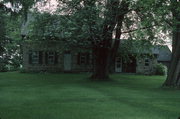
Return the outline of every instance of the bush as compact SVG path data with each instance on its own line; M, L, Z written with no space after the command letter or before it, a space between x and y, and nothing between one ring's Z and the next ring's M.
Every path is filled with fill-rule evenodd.
M156 64L154 68L155 70L155 75L167 75L167 67L164 65L160 63L159 63L157 64Z
M8 70L8 69L5 64L1 63L0 66L0 72L7 72Z
M24 68L20 68L19 71L21 73L30 73L32 72L27 72Z

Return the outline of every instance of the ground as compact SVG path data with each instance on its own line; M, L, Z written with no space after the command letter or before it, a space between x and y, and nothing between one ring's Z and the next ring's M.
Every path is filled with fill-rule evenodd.
M166 77L160 76L147 76L135 75L119 74L115 74L110 77L115 80L104 82L95 82L85 79L90 75L88 74L29 74L14 72L8 73L0 73L0 118L3 119L177 119L180 115L180 90L170 89L166 89L160 88Z

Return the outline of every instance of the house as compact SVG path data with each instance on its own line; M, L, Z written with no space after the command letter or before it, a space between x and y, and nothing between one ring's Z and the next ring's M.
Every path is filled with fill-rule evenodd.
M23 50L23 69L28 72L30 71L34 71L63 72L91 72L93 69L93 59L91 51L88 48L84 47L66 47L64 42L63 44L63 40L59 40L60 38L55 39L57 40L46 38L47 40L44 39L40 41L32 40L34 41L28 40L24 41L23 46L22 44ZM171 53L168 49L164 50L160 47L156 47L150 50L151 51L146 50L145 51L146 47L139 52L139 46L138 48L136 44L133 43L140 43L137 41L132 42L133 40L126 42L129 40L123 40L129 45L126 46L130 46L130 48L125 48L122 50L120 47L120 51L124 51L131 49L125 54L128 54L128 58L126 57L125 59L122 55L122 52L119 52L115 59L114 60L112 66L112 72L118 72L116 73L122 72L135 73L148 74L152 74L154 71L154 65L155 65L159 62L169 65L168 64L170 61L170 57ZM24 36L28 36L29 30L29 25L34 19L34 17L30 14L28 15L28 19L22 26L22 30L21 32L23 40L25 40ZM163 56L168 53L168 57ZM141 54L140 56L136 56L136 54ZM61 23L57 22L58 25Z
M51 41L41 42L33 41L35 42L27 41L23 44L23 69L26 71L40 71L59 72L84 72L91 71L92 69L92 57L89 51L84 49L82 52L81 49L71 47L70 51L67 47L63 47L63 46L62 42L58 41Z
M23 67L24 71L30 72L33 71L37 72L41 71L56 72L91 72L93 69L93 58L90 50L85 48L78 48L74 47L68 48L64 46L62 41L45 41L41 42L35 41L25 41L23 45ZM113 72L117 72L118 73L122 72L133 73L148 74L152 74L154 71L154 65L158 63L161 56L163 55L158 53L165 52L166 55L166 51L161 51L161 48L157 47L159 48L154 48L151 50L152 52L150 56L146 55L148 53L145 53L136 58L135 56L130 54L128 56L128 60L123 60L122 56L121 55L117 55L114 62L113 63ZM166 59L166 63L169 62L170 59Z
M129 54L124 58L119 54L115 59L114 66L114 70L115 68L114 72L119 72L130 73L147 74L153 74L155 69L154 68L155 64L157 64L157 58L158 54L157 54L156 50L151 50L151 54L146 52L144 52L140 54L135 53Z

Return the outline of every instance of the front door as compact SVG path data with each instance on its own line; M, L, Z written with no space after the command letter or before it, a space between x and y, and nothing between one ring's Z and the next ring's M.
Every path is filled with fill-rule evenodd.
M115 64L115 72L122 72L122 61L120 57L116 57Z
M133 56L129 56L129 60L128 60L125 62L124 60L123 65L123 72L130 73L136 73L136 58Z
M71 54L69 53L65 53L64 56L64 71L71 71L71 67L72 69L71 64Z

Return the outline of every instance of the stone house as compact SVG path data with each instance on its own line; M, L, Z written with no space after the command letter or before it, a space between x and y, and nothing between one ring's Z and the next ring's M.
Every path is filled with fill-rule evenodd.
M29 24L34 20L34 16L32 14L28 14L28 16L27 21L23 23L21 32L22 38L22 39L27 41L25 41L22 45L23 53L23 70L28 72L30 71L37 72L41 71L56 72L91 72L93 69L93 64L92 62L93 60L91 51L88 48L84 47L79 48L75 47L70 47L70 48L63 46L65 45L62 40L54 41L45 41L41 42L35 41L26 40L26 38L24 37L28 36L29 32ZM116 73L123 72L134 73L149 74L153 73L154 69L153 66L159 62L160 62L167 65L170 61L171 54L170 50L164 50L160 48L154 48L151 52L147 53L147 52L142 53L142 57L136 57L130 54L129 55L128 61L124 60L126 58L122 58L121 53L118 53L118 54L114 61L112 65L112 72L118 72ZM148 55L146 55L150 53L151 54L150 58Z
M31 71L36 72L40 71L57 72L87 72L92 70L92 60L90 53L86 50L81 51L77 48L71 48L71 50L70 50L67 48L65 49L62 44L62 42L54 41L48 42L50 41L44 42L30 42L26 41L23 45L23 67L24 71Z
M37 72L41 71L54 72L91 72L93 69L93 65L92 61L93 61L92 55L89 49L72 47L71 48L63 47L63 43L59 41L46 41L42 42L34 41L25 41L23 45L23 67L24 71L29 72ZM158 63L158 59L160 51L156 48L155 47L152 51L152 55L150 56L145 55L144 53L142 57L136 57L129 55L129 60L127 61L123 60L123 58L119 55L118 54L113 63L113 72L117 72L118 73L123 72L132 73L149 74L153 73L154 69L153 66Z
M154 51L151 55L147 54L141 54L140 56L128 55L128 59L127 61L120 57L120 56L115 58L114 67L114 72L118 73L122 72L126 73L130 73L147 74L153 74L155 70L154 67L158 62L157 61L157 55L159 55L155 52Z

